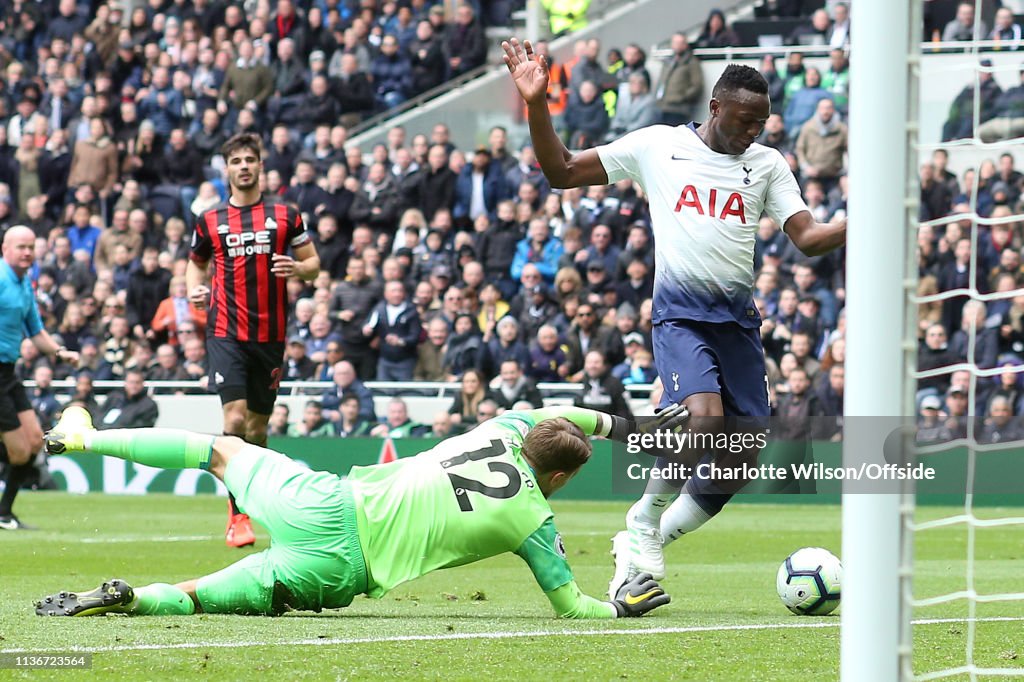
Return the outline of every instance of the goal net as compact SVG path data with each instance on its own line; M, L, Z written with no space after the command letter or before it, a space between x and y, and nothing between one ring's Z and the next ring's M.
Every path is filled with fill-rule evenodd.
M1024 678L1024 507L1024 417L1024 270L1021 265L1024 230L1024 46L1012 12L995 12L995 3L974 0L974 7L950 5L957 15L935 16L943 3L916 0L906 5L867 0L853 8L852 80L881 77L887 61L889 83L871 82L851 90L850 211L848 389L858 399L846 402L849 415L910 416L904 434L904 459L937 466L947 478L935 486L905 484L896 492L843 495L845 585L842 642L842 680L887 679L906 680ZM858 37L885 20L897 25L866 42L878 55L857 59ZM843 457L850 459L870 439L847 438ZM856 307L854 298L864 282L866 290L879 298ZM895 259L901 259L897 277L879 271ZM891 248L898 253L873 263L869 255ZM896 183L903 195L897 204L884 187ZM922 646L932 648L925 666L914 653ZM884 231L868 225L867 220L884 221ZM886 109L887 124L871 109Z

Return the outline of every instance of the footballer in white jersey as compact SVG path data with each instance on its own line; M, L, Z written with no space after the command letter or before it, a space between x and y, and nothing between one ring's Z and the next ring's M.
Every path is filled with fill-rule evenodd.
M650 201L656 252L656 274L653 307L655 365L665 390L661 406L682 402L691 414L690 430L721 427L714 417L766 417L770 410L759 329L761 321L752 301L754 240L762 211L779 221L796 247L809 256L824 254L845 244L846 219L830 224L817 223L803 201L790 169L778 152L754 143L771 111L766 81L754 68L730 64L714 86L704 122L698 126L652 126L634 132L606 146L574 153L567 150L553 129L546 103L548 79L546 60L535 55L529 42L521 44L514 38L503 44L504 60L527 107L532 142L540 165L553 188L587 186L631 178L643 187ZM740 477L726 484L691 477L679 495L682 482L652 479L644 495L628 512L625 530L612 541L617 565L612 590L640 571L664 577L663 543L704 525L746 481ZM678 33L672 37L672 48L678 55L688 49L685 35ZM717 457L727 453L693 451L687 457ZM757 449L743 455L756 461Z

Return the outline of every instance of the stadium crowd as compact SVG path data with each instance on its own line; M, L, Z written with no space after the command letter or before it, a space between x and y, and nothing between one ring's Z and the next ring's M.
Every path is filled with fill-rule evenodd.
M450 18L430 0L224 3L217 0L154 0L131 9L117 0L92 5L0 0L0 229L23 223L37 234L36 292L46 327L82 356L73 397L94 408L100 425L147 424L157 417L148 404L104 417L94 398L93 379L126 380L125 403L149 400L136 380L195 380L197 393L206 389L205 312L188 304L184 276L193 218L226 198L220 144L237 131L259 132L265 140L263 190L299 207L321 256L321 274L314 282L289 281L290 318L283 379L334 382L292 427L296 433L399 435L409 419L399 399L377 416L365 380L462 382L450 415L434 431L468 426L514 404L540 404L537 382L583 382L577 404L628 414L623 386L656 382L650 339L654 251L644 190L630 181L582 190L551 191L528 144L512 146L503 127L492 128L483 146L458 150L442 122L423 134L392 127L385 142L367 150L347 143L349 126L483 62L486 51L477 12L494 17L515 3L461 4ZM844 253L805 259L771 218L760 220L754 269L773 399L780 415L842 414ZM550 107L567 142L585 148L655 122L676 124L702 118L704 84L700 64L685 34L678 33L654 86L640 45L603 51L598 40L578 41L573 60L552 66ZM800 54L762 60L774 107L760 141L784 153L817 220L826 221L845 212L848 6L834 3L808 18L803 33L835 46L824 71L805 65ZM47 428L57 410L50 382L68 375L25 344L17 371L37 383L34 400ZM716 9L696 45L730 45L729 27ZM276 432L288 432L283 408L275 413ZM935 251L945 265L956 246Z

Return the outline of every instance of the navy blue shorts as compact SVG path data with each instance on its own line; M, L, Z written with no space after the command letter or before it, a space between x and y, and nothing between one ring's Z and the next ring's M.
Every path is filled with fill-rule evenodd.
M764 355L759 330L746 328L734 323L711 323L686 320L670 320L654 325L652 335L655 365L664 387L660 408L679 402L696 393L717 393L721 395L725 416L768 417L770 410Z

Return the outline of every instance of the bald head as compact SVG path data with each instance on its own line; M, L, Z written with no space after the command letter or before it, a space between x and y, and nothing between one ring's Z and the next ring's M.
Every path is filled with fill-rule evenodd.
M5 232L2 246L3 258L15 273L21 276L31 267L34 261L34 249L35 235L30 228L23 226L14 226Z

